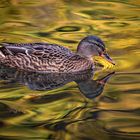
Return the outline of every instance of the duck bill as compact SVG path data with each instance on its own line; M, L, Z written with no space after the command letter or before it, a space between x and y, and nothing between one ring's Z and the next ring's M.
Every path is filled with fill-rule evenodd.
M107 53L104 53L100 56L102 57L110 63L114 65L115 65L115 63L110 57Z

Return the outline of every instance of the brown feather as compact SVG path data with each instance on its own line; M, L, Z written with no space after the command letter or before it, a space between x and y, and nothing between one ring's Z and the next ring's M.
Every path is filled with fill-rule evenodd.
M64 47L56 45L56 44L39 43L25 44L3 43L4 44L2 44L1 42L1 46L4 46L0 48L0 63L4 64L8 66L13 67L24 70L28 71L45 72L57 72L62 73L77 72L86 70L94 68L93 67L93 63L89 60L88 59L70 51L70 50Z

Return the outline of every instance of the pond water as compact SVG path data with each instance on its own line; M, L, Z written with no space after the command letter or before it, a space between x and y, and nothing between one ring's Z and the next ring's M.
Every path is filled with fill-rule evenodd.
M140 4L139 0L110 0L106 1L102 0L36 0L32 1L26 0L0 0L0 42L26 42L48 42L55 43L66 46L74 52L78 43L81 39L87 35L93 34L101 37L104 41L110 55L116 62L116 67L113 69L106 69L95 72L91 80L92 73L90 72L75 76L71 75L39 75L35 73L18 72L17 70L7 68L1 65L0 68L0 139L5 140L36 140L92 140L134 140L140 138L140 120L139 116L140 112L139 96L140 90L140 46L139 38L140 40ZM113 72L115 68L115 74Z

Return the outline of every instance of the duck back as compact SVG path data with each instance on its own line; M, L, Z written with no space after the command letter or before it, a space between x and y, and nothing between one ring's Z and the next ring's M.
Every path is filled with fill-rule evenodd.
M41 43L20 44L10 43L1 43L0 46L0 63L4 64L8 66L17 68L22 70L40 72L55 72L62 73L77 72L82 71L93 68L93 63L89 60L77 54L72 52L68 49L62 46L59 46L55 44Z

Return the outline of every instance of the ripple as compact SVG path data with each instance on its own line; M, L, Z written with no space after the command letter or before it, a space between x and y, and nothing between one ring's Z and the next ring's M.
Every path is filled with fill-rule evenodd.
M101 20L105 19L103 20L107 19L110 20L111 19L115 19L115 17L114 17L112 12L110 10L102 9L98 9L96 10L92 11L94 10L88 10L80 11L80 13L82 13L86 15L87 15L93 19Z
M106 22L105 24L112 27L125 27L129 25L129 23L123 22Z
M113 84L121 85L124 84L124 85L127 84L125 85L130 84L136 84L140 83L139 73L129 73L131 74L127 73L123 73L125 74L116 74L115 77L114 77L112 82L110 83Z
M11 108L7 105L3 103L0 103L0 107L1 113L0 114L0 118L6 119L7 118L15 117L25 114L23 112L19 111L16 110Z
M76 26L62 26L64 27L60 27L56 29L56 31L61 32L71 32L80 31L81 30L80 27Z
M38 33L33 33L36 35L40 37L51 37L51 34L47 32L36 32Z
M62 92L60 93L58 93L53 95L49 95L39 96L31 98L30 98L29 102L33 104L43 104L53 102L64 99L65 98L67 98L71 96L71 94L69 93L63 92L65 93Z
M75 139L101 139L127 140L132 139L134 140L139 138L139 129L138 125L139 121L139 94L140 90L139 85L140 81L139 74L139 29L139 2L133 0L125 1L121 0L99 1L90 0L72 1L58 1L54 0L41 1L37 0L31 1L25 0L21 1L15 0L10 1L2 0L0 2L0 26L0 40L6 42L48 42L65 46L70 46L69 48L74 51L79 41L84 37L91 34L99 36L104 40L110 54L117 63L116 69L116 73L105 86L102 94L95 98L86 98L84 94L78 89L78 85L72 82L60 88L49 91L33 91L21 84L17 84L10 75L14 71L0 72L0 138L3 139ZM90 91L84 88L85 84L81 84L82 91L87 91L87 93L94 93L95 89ZM92 87L98 87L98 91L101 89L98 84ZM26 81L24 85L28 85Z

